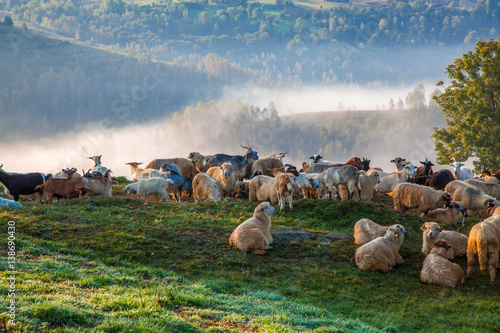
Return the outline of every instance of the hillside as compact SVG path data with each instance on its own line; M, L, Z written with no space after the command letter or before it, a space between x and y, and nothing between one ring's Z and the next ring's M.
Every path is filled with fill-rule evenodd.
M390 197L376 197L374 203L359 203L300 200L295 203L293 212L286 209L273 217L272 228L296 227L305 229L308 240L291 242L275 237L274 248L265 256L246 255L231 248L226 244L230 233L237 225L250 216L255 204L239 201L229 201L218 203L171 203L163 204L124 197L121 185L114 188L114 198L77 199L45 206L24 202L25 207L15 210L0 208L0 219L4 231L9 220L15 222L17 323L30 332L337 332L445 332L492 332L500 329L496 314L500 311L499 284L490 285L488 275L476 273L460 290L421 284L418 277L422 261L420 227L423 220L411 214L395 213L383 205L390 202ZM361 272L352 260L355 247L350 237L354 223L363 217L388 224L401 223L409 233L400 251L405 262L386 274ZM466 234L476 219L468 217L466 226L458 229ZM9 286L5 278L0 285L4 296ZM3 274L7 276L7 260L0 263ZM463 258L456 261L465 269L467 261ZM6 237L0 246L6 254ZM4 310L8 300L6 296L2 301Z

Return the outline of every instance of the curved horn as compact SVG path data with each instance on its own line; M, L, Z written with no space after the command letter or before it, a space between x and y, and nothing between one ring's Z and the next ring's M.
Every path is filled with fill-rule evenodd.
M253 149L249 147L251 146L246 147L242 145L240 145L242 148L247 149Z

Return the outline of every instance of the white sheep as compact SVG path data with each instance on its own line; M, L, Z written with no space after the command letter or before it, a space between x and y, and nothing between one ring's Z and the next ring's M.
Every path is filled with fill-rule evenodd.
M421 217L426 217L433 221L439 222L446 225L455 225L460 221L463 227L465 220L465 213L466 213L465 209L461 203L457 201L454 201L450 203L449 207L444 208L440 208L421 214Z
M172 180L167 180L161 177L151 177L153 178L142 179L137 182L129 184L124 188L129 194L132 192L137 193L138 198L140 196L145 200L147 195L157 194L160 202L165 201L170 202L168 194L166 190L167 185L172 183Z
M361 201L369 201L372 199L375 186L380 182L379 172L376 170L372 170L367 172L363 171L360 171L359 179L359 183L361 188ZM342 200L348 195L348 189L344 184L339 187ZM354 191L353 200L358 200L358 193Z
M234 166L230 163L226 162L219 166L210 167L206 173L213 178L218 181L221 185L223 190L224 196L229 197L233 197L236 190L236 172Z
M478 188L481 190L486 194L491 196L497 199L498 200L500 200L500 185L492 182L488 182L480 181L476 179L468 179L463 182L465 182Z
M453 251L450 244L445 239L440 239L435 242L429 253L424 260L420 274L420 280L424 283L441 285L453 288L457 288L465 282L465 275L463 269L458 264L450 262Z
M478 188L463 181L458 180L454 180L446 184L445 191L450 193L454 201L460 201L465 209L470 210L474 212L480 217L482 211L494 206L499 205L498 200L493 197L486 194Z
M194 197L196 202L205 200L214 201L221 201L223 196L223 189L221 184L216 180L207 174L200 172L194 178L192 182L193 192Z
M427 222L422 225L421 229L423 233L422 253L427 256L436 240L440 239L444 239L448 241L451 246L453 251L452 255L450 259L457 257L465 256L467 252L467 247L468 237L458 232L452 231L442 230L442 226L438 223L434 222Z
M469 233L469 238L467 252L467 259L468 265L466 273L468 279L471 276L475 263L477 255L481 272L485 272L487 268L490 276L490 282L493 283L496 277L496 271L499 266L500 238L500 216L492 216L479 223L475 224L471 229Z
M153 169L143 169L138 167L138 166L143 163L139 162L130 162L124 164L130 165L134 181L138 181L138 180L150 178L155 177L161 177L159 170Z
M452 198L450 194L441 190L434 190L433 188L421 185L410 183L400 183L394 187L393 192L394 209L398 211L405 212L411 209L415 209L424 213L441 207L444 205L448 206L450 203Z
M404 234L395 227L392 226L387 229L386 233L383 237L379 237L359 247L355 252L355 260L357 265L361 270L368 271L374 271L387 272L391 270L394 265L403 263L404 261L398 251L401 246L404 239Z
M382 226L371 220L366 218L358 220L354 226L354 242L358 245L362 245L367 243L378 237L383 237L390 226ZM406 237L406 231L404 227L400 224L395 224L391 226L393 226L402 232Z
M409 182L413 179L416 174L415 169L413 165L406 165L402 170L390 173L379 172L380 181L375 187L375 191L383 193L388 193L393 192L394 187L398 184L405 182Z

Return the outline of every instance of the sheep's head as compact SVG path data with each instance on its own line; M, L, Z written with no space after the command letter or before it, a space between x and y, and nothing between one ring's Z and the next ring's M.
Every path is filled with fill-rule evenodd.
M441 198L443 202L443 203L446 207L450 207L452 201L452 197L450 193L446 192L443 192Z
M422 225L421 229L423 232L423 237L426 238L426 237L432 239L437 238L439 234L440 234L442 230L442 226L438 223L434 222L427 222Z
M454 253L450 244L446 240L442 239L438 239L432 246L431 251L430 249L430 254L435 254L447 259L450 259L454 257Z
M254 215L257 215L262 214L262 213L268 217L272 216L271 215L276 213L276 209L274 207L273 208L269 202L264 202L260 204L255 208Z

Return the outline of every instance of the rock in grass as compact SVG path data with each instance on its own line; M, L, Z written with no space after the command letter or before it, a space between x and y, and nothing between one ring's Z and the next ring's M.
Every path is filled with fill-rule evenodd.
M271 228L270 231L273 238L273 242L295 242L308 240L314 238L315 234L304 229L293 227L287 227L285 228Z

